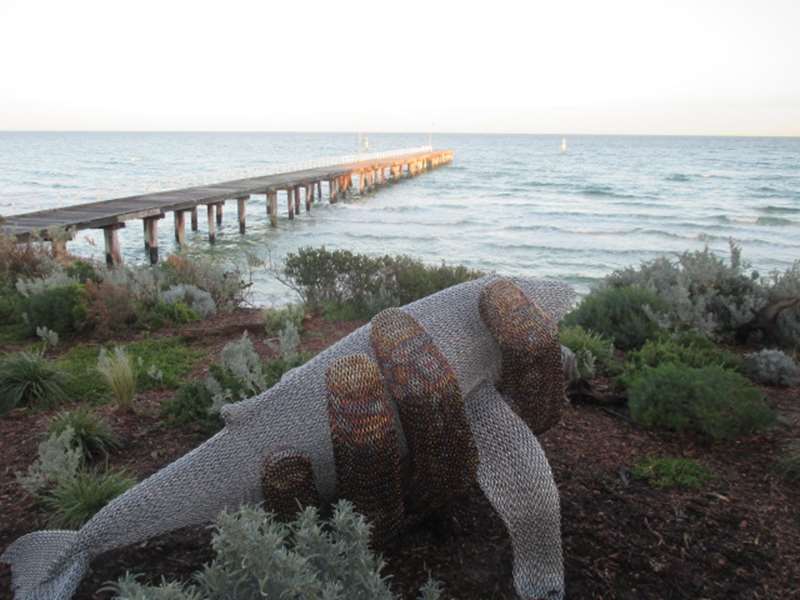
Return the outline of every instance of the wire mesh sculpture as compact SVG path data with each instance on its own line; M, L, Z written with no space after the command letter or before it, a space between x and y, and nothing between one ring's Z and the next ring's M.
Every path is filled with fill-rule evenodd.
M555 281L508 279L492 275L444 290L398 309L389 309L295 370L262 395L222 408L225 428L205 443L112 501L78 531L44 531L27 534L12 544L0 558L11 566L16 600L67 600L72 596L92 559L109 550L129 545L184 526L208 523L223 509L264 501L265 507L288 519L303 505L318 505L346 497L373 523L377 543L395 534L404 525L448 504L475 480L508 529L514 552L513 576L515 591L523 598L562 599L564 589L558 492L546 457L534 434L556 423L563 400L562 356L555 325L573 303L572 289Z

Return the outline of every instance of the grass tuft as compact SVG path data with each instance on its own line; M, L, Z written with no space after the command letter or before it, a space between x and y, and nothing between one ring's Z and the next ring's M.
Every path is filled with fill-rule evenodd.
M79 528L108 503L134 485L135 481L120 471L107 471L103 472L79 471L75 477L62 480L42 500L43 504L51 513L49 520L49 524L54 527L73 529Z
M52 406L66 399L65 386L67 382L67 376L58 366L38 353L28 352L17 352L4 357L0 362L0 415L18 406L33 406L41 408Z
M696 461L682 458L654 457L648 457L636 463L631 471L635 478L645 480L651 485L658 488L669 488L678 487L692 489L700 489L713 478L711 472L705 467Z
M96 415L87 406L82 406L74 410L62 412L53 417L48 426L48 434L58 436L67 429L71 427L74 433L71 442L73 446L79 448L87 461L101 456L105 457L111 451L120 447L120 440L110 427L106 421Z
M111 391L113 399L120 408L132 409L136 390L136 374L134 369L133 362L124 349L118 346L111 352L101 351L98 359L97 370L108 386Z

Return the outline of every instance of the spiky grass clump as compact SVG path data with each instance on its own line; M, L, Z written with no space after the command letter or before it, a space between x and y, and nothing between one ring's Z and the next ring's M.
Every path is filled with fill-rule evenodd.
M30 352L20 352L11 354L0 360L0 415L18 406L48 407L67 399L64 387L67 381L65 373L52 362L39 354Z
M61 480L42 500L43 504L51 513L49 520L49 524L54 527L73 529L79 528L108 503L134 485L135 481L120 471L95 472L91 471L79 471L74 477Z
M74 410L62 412L53 417L48 426L48 434L53 435L59 435L68 428L72 428L73 432L72 442L73 446L79 448L86 460L107 455L110 451L120 447L120 441L106 421L96 415L88 407L82 406Z
M97 370L108 386L117 405L121 408L132 409L136 390L136 376L133 362L123 348L116 346L112 352L101 350L98 360Z

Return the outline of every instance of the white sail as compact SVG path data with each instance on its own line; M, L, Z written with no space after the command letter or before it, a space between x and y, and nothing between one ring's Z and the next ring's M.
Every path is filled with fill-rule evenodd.
M566 153L567 149L567 147L566 138L562 138L561 145L560 149L561 153Z

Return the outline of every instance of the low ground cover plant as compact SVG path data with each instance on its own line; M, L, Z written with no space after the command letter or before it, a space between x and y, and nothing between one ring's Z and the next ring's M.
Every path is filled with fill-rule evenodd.
M66 373L55 363L36 352L28 352L24 351L6 355L0 359L0 415L18 406L28 406L40 408L45 408L53 406L67 399L66 387L68 380Z
M666 363L653 367L647 367L638 372L630 379L628 402L632 418L642 426L671 429L679 432L692 431L703 434L714 440L730 439L764 429L774 422L774 415L765 403L759 390L740 374L717 366L695 368L673 363Z
M263 315L265 327L265 332L267 336L277 336L287 323L291 323L296 327L298 331L302 331L302 325L305 314L305 307L301 304L289 304L281 307L268 307L263 310Z
M627 353L626 358L624 372L619 380L626 385L638 374L646 368L669 363L694 368L700 368L712 366L718 366L726 369L737 370L741 368L742 362L739 356L721 348L702 334L692 332L664 333L658 337L647 341L640 349Z
M663 488L679 487L693 489L699 489L712 479L712 474L706 467L694 460L682 458L658 457L648 457L637 462L630 471L634 477L645 480L654 487Z
M388 579L380 574L385 564L369 547L370 527L363 517L354 511L350 502L341 501L336 504L329 520L321 519L317 510L310 507L302 511L293 522L281 523L271 514L259 508L245 507L234 513L224 512L217 517L212 542L216 558L196 574L192 583L162 582L158 587L139 584L135 576L128 574L112 586L116 599L125 600L221 600L233 598L237 600L289 599L302 600L391 600L397 597L391 591ZM440 585L430 580L420 591L419 600L437 600L441 594Z

